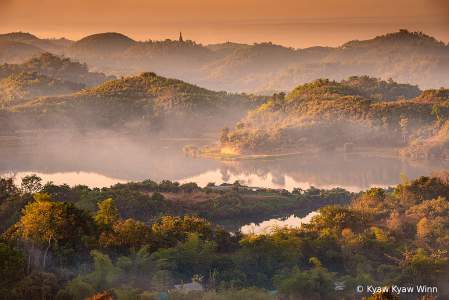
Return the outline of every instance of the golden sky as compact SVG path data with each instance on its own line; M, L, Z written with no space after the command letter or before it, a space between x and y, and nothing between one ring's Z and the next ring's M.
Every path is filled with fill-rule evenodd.
M298 47L318 44L334 46L353 34L353 38L368 38L403 28L422 31L446 42L449 42L449 0L249 0L123 0L0 0L0 33L15 31L29 32L43 38L52 37L64 37L76 40L88 35L96 33L113 31L122 33L136 40L175 38L178 30L182 29L186 37L203 43L231 41L251 43L265 41L282 42L288 46Z

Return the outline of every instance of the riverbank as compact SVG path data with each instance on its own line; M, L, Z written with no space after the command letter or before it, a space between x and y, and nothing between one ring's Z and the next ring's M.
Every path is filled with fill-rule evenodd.
M330 150L324 149L326 148L313 145L309 145L300 151L291 151L277 152L262 154L237 154L217 152L204 152L198 151L194 153L189 153L192 157L224 161L255 161L259 160L264 161L284 159L311 156L321 154L326 155L339 154L343 153L346 155L351 155L355 154L359 155L368 156L395 157L401 156L401 148L381 148L365 147L355 148L350 151L345 151L343 147L337 148Z
M197 155L197 157L201 158L217 160L224 161L233 161L256 160L273 160L291 158L302 156L305 156L311 153L308 151L304 152L296 152L286 153L268 154L246 155L239 155L226 153L216 152L205 152L207 153Z

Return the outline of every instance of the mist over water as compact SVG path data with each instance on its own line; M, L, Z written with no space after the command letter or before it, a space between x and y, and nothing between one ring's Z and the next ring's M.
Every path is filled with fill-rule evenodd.
M232 183L237 180L243 185L271 188L283 188L291 191L294 187L306 189L312 186L323 189L340 187L352 192L364 191L374 187L382 187L395 186L400 183L400 175L404 174L410 179L415 179L421 176L428 176L432 170L438 171L449 168L449 160L416 160L378 155L337 153L325 155L312 155L281 160L233 162L198 159L183 156L182 147L188 144L208 144L206 140L174 140L154 138L138 142L132 142L126 139L97 139L62 142L45 141L37 145L21 147L1 147L0 174L1 178L12 177L20 184L21 177L34 173L41 177L44 183L51 180L56 184L67 184L71 186L79 184L95 187L107 187L119 182L123 183L131 181L138 182L148 179L158 182L165 180L184 182L195 182L202 187L213 181L218 185L224 182Z
M92 137L81 139L52 139L25 141L21 144L0 146L0 178L14 178L16 184L20 184L22 178L30 174L36 174L42 178L43 184L50 181L57 185L66 184L70 186L81 185L100 188L131 181L138 182L148 179L158 182L165 180L183 182L195 182L202 188L212 181L217 185L225 182L232 183L237 180L243 185L277 189L282 188L290 191L294 188L308 189L312 186L322 189L342 188L352 192L364 191L374 187L387 188L401 183L400 175L405 174L410 180L429 175L431 171L449 170L449 160L415 160L392 156L360 152L351 154L337 153L304 156L286 159L263 161L221 161L195 158L183 156L182 148L188 144L204 145L214 141L206 139L171 139L154 137L138 141L121 138L97 138ZM316 211L300 210L294 212L269 214L229 220L211 220L213 225L220 225L223 229L233 232L240 230L245 233L260 233L271 226L298 226L309 221Z

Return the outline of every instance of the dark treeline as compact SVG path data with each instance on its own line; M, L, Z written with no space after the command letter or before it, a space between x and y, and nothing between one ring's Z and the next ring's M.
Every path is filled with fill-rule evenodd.
M135 220L151 224L158 221L162 216L179 216L188 215L207 219L213 221L230 218L238 218L269 214L275 212L287 212L300 209L313 209L324 205L339 204L348 204L358 194L350 193L343 189L322 190L312 187L304 191L297 189L291 193L284 191L280 194L278 190L266 189L258 191L238 191L239 183L229 184L225 183L221 185L235 186L233 190L221 191L212 190L213 182L201 189L196 183L181 183L164 180L159 183L149 180L137 183L117 184L108 188L96 188L92 189L82 185L71 187L65 184L57 186L50 182L42 187L38 176L28 176L22 183L22 190L28 190L34 189L50 195L57 202L70 202L80 208L88 210L92 213L96 213L99 209L97 204L111 198L117 207L120 218L125 220L131 218ZM3 231L16 221L17 214L31 198L25 197L18 206L9 201L4 201L1 230ZM11 180L7 181L3 180L6 190L20 191ZM26 187L29 181L34 187Z
M91 190L82 186L56 186L51 183L42 186L39 178L33 175L23 178L20 188L11 180L1 179L0 188L2 225L0 271L0 287L3 299L85 299L106 291L115 299L156 299L157 292L166 291L170 299L362 299L395 299L385 293L360 293L355 290L357 286L424 286L437 288L440 296L444 299L448 268L447 253L449 177L447 171L410 181L404 175L402 184L388 191L375 188L356 196L348 206L333 205L318 209L319 214L299 228L272 227L259 234L230 233L218 227L213 229L207 220L186 216L178 217L170 216L170 202L182 202L165 199L161 194L192 195L201 189L194 184L179 184L168 181L158 183L147 181ZM339 201L351 195L341 190L327 191L311 188L298 196L287 195L281 200L287 203L287 196L317 201ZM206 292L173 291L173 284L193 282L202 284ZM138 209L147 211L145 218L158 211L158 218L142 222L124 216ZM206 189L202 191L215 200L233 193L235 199L245 199L245 194L233 192L221 196ZM415 299L431 292L420 292L415 289L412 293L400 293L399 299ZM146 202L145 208L123 207L123 203L134 203L140 201ZM341 291L335 289L335 282L340 282ZM253 195L259 197L264 207L263 194ZM94 209L84 209L97 201ZM269 294L266 290L277 290L277 294ZM213 207L220 209L221 201Z

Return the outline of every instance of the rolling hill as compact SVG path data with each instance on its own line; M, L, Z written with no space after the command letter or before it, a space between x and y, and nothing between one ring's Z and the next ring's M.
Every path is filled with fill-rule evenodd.
M250 47L250 45L246 44L242 44L230 42L229 41L225 43L210 44L206 46L206 48L213 51L217 54L223 57L233 54L236 50L240 49L244 49L248 47Z
M2 98L11 99L19 99L44 96L52 96L69 95L80 91L86 87L86 85L81 83L74 83L67 81L63 82L59 79L37 73L36 71L29 73L25 71L17 75L12 75L7 78L0 79L0 93Z
M206 132L216 132L225 124L233 124L245 115L248 110L253 109L263 102L266 98L236 94L227 94L223 92L215 92L175 79L170 79L158 76L154 73L148 72L135 77L130 77L109 81L95 88L68 96L36 98L25 100L9 100L4 108L0 113L0 123L7 125L8 130L13 130L31 128L78 128L84 130L106 129L125 130L130 130L137 134L147 134L161 132L167 135L181 136L191 134L200 134ZM124 127L126 122L131 122L135 124L127 129Z
M335 48L325 47L314 47L303 49L295 49L267 43L249 45L230 42L206 46L187 40L181 43L176 40L151 41L138 42L118 33L107 33L92 35L72 44L66 49L65 54L111 74L118 76L126 76L143 71L153 71L164 76L177 78L215 90L224 90L232 92L244 91L259 94L270 94L280 91L288 91L299 85L312 81L317 78L329 78L333 80L342 80L355 75L366 75L385 79L389 78L400 83L410 83L423 89L447 86L449 82L449 46L421 32L412 32L402 29L397 32L390 33L363 41L354 40Z
M37 37L29 33L15 32L11 32L13 33L1 34L0 35L0 40L20 42L51 52L56 52L64 49L65 47L55 44L54 44L47 40L40 39Z
M332 50L324 47L318 47L307 49L301 49L297 50L270 43L265 43L255 44L249 47L237 49L234 53L224 58L209 65L204 66L201 70L207 70L210 75L204 79L204 85L210 88L223 88L230 91L249 90L257 88L258 86L276 75L280 69L284 69L291 65L296 65L302 63L318 61L326 56Z
M269 153L282 150L297 151L303 147L299 141L305 138L308 143L320 146L327 150L350 143L360 146L384 146L407 147L417 144L415 148L426 149L422 141L436 135L440 137L439 142L434 148L434 153L449 155L449 104L449 90L442 88L438 90L427 90L421 93L416 86L399 84L393 81L385 81L365 76L358 77L354 76L342 82L338 82L327 79L318 79L313 82L298 86L289 94L275 94L265 103L248 113L247 117L237 124L234 131L228 133L223 146L226 151L236 153ZM395 102L376 101L376 99L387 99L393 95L399 98ZM423 150L412 150L416 153ZM397 93L403 93L399 97ZM399 99L413 98L409 100Z
M134 41L128 37L122 34L111 32L107 32L109 33L104 33L91 35L84 38L72 44L64 51L67 56L75 58L83 59L87 58L113 54L119 52L123 52L129 48L130 48Z
M30 45L25 43L14 41L4 40L0 40L0 52L8 52L17 55L29 54L39 52L45 52L45 51L39 48Z
M74 83L82 83L89 87L95 87L109 80L115 79L115 76L107 76L101 73L89 72L87 65L76 62L72 62L69 58L61 58L52 54L47 52L40 55L20 64L6 64L0 65L0 78L6 78L12 75L20 75L23 71L32 72L36 71L38 75L41 74L55 78L61 79L63 81L70 81Z
M367 75L384 78L391 78L398 82L417 84L421 89L436 88L443 86L449 86L449 46L435 39L420 32L410 32L406 30L400 30L399 32L391 33L369 40L348 42L333 51L319 62L310 63L288 68L278 74L275 78L260 86L258 90L289 90L301 84L323 77L335 80L342 80L353 75Z

